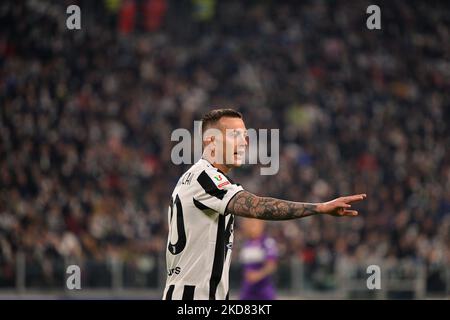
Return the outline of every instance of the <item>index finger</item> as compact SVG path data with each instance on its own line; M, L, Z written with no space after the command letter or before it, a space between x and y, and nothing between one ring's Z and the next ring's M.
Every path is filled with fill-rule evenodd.
M363 200L365 197L366 199L366 194L357 194L359 195L355 195L349 196L341 197L341 200L345 202L351 202Z

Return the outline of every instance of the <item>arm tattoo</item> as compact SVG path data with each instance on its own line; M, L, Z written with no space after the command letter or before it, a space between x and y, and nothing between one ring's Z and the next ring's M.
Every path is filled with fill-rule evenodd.
M306 217L312 215L318 214L316 204L295 202L266 197L260 197L244 190L235 195L228 204L226 212L240 216L265 220L285 220Z

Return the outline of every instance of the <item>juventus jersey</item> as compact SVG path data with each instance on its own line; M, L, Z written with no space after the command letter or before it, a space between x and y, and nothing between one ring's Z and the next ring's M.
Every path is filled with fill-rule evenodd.
M240 185L235 183L219 170L211 165L206 159L199 159L179 180L173 192L168 212L169 234L166 252L167 278L163 299L170 300L174 299L219 300L228 299L229 282L228 278L231 259L231 251L233 244L233 229L234 217L225 213L226 207L234 195L243 189Z

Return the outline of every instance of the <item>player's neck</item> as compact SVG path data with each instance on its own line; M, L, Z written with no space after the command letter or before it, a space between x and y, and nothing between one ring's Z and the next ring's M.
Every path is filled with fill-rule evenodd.
M225 174L227 174L229 172L230 168L223 164L216 163L216 162L209 157L205 155L203 155L202 158L206 160L213 166L221 171Z
M212 163L213 166L221 171L225 174L227 174L230 169L230 168L222 164Z

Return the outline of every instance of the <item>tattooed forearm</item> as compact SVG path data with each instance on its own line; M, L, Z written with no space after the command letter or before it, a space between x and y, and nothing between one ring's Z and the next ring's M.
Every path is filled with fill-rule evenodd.
M227 207L226 212L237 215L250 218L256 218L266 220L285 220L305 217L316 214L318 213L316 204L295 202L266 197L260 197L246 191L241 191L232 198Z

